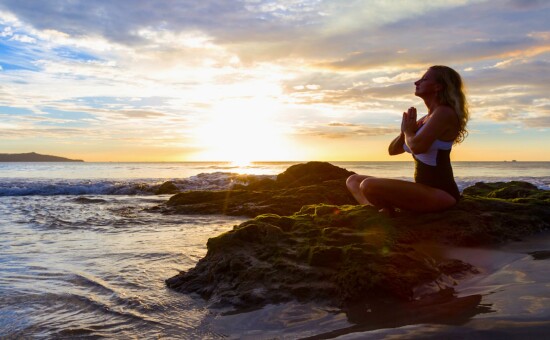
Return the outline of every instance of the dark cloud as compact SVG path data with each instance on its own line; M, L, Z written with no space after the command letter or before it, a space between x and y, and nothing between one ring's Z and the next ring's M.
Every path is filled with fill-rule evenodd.
M408 97L413 98L414 88L411 82L397 84L374 86L367 85L363 86L353 86L346 88L331 90L323 90L303 92L299 91L289 91L288 93L295 102L303 104L319 104L342 105L364 105L370 107L374 104L381 103L385 106L396 104L401 104L399 99L395 97ZM336 79L339 77L334 75Z
M516 9L521 9L525 10L536 9L540 8L541 9L547 7L548 3L546 0L510 0L509 2L508 0L508 5Z
M324 46L330 46L330 51L339 51L340 57L318 65L334 70L353 70L358 71L381 67L423 67L435 64L447 64L458 66L485 60L504 58L507 53L518 53L547 43L530 37L530 33L548 31L548 18L550 14L550 3L539 3L534 7L526 7L520 11L513 6L499 6L492 2L483 2L456 7L438 9L376 27L365 27L365 29L347 32L344 36L331 37L324 41ZM353 53L344 53L351 46L358 46Z
M457 41L451 44L446 43L411 47L404 48L405 52L398 51L395 46L386 46L371 50L357 53L340 60L321 63L317 66L337 71L342 70L350 70L361 71L373 68L386 67L415 68L426 68L433 64L462 65L479 61L511 58L531 49L536 49L542 44L539 40L525 36L520 36L507 39L481 39Z
M490 91L494 91L499 88L522 87L530 87L529 91L531 95L535 93L548 95L547 90L548 82L548 78L550 70L550 62L545 60L534 60L524 62L522 61L514 62L502 67L491 67L483 68L470 72L462 73L467 85L477 90Z
M216 44L225 46L238 53L242 60L273 60L290 57L301 57L321 67L337 70L356 70L384 66L421 67L436 63L448 64L493 57L513 49L525 49L534 43L525 37L532 31L547 31L550 4L545 1L478 2L461 6L434 7L422 13L397 17L391 21L371 15L364 25L356 24L339 30L337 22L361 12L380 10L380 3L363 1L331 2L303 1L262 1L166 0L162 1L60 0L41 1L25 0L5 0L0 3L0 8L14 13L17 17L39 29L53 29L76 36L99 35L115 42L138 46L144 39L136 33L142 29L173 32L200 31L212 37ZM389 1L384 8L388 13L402 11Z
M221 1L207 0L121 1L101 0L88 1L84 0L58 0L44 1L22 0L5 0L0 3L0 8L14 13L17 17L39 29L52 29L76 36L93 35L101 35L112 41L128 44L140 43L141 38L135 33L143 28L172 31L201 30L209 33L216 37L222 37L229 42L238 38L255 37L259 39L259 33L265 38L292 24L311 21L313 16L319 16L315 10L301 10L299 16L292 16L298 9L265 8L263 1L248 4L244 1L232 0Z
M539 117L535 117L524 119L523 122L527 127L534 128L550 128L550 114L549 116Z
M492 120L505 121L512 119L526 121L526 126L535 127L536 120L525 118L534 115L540 116L548 113L549 108L541 103L547 102L548 94L548 76L550 68L550 62L537 61L512 63L506 67L493 67L466 74L467 92L470 96L470 108L472 112L486 111L485 117Z

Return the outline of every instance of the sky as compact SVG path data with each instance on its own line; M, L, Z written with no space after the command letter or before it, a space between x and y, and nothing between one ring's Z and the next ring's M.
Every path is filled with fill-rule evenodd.
M92 161L345 161L370 161L411 160L410 155L388 156L387 144L399 133L402 112L413 105L421 115L427 113L423 101L414 95L414 83L432 65L447 65L458 71L464 79L471 113L466 141L453 147L453 161L550 161L550 2L545 0L450 0L446 1L380 0L200 0L45 0L0 0L0 153L34 152Z

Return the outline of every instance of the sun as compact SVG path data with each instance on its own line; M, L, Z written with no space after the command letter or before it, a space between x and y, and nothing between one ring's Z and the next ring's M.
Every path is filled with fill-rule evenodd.
M282 129L275 119L279 106L276 101L268 98L227 99L213 107L202 124L195 129L195 139L201 151L196 158L202 161L226 161L236 165L244 166L254 161L266 161L287 160L291 149L284 137Z

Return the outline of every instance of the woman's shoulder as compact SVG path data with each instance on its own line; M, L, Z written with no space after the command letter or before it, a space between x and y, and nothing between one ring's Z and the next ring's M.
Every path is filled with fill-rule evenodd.
M442 105L440 106L439 106L434 110L432 114L432 118L436 118L433 120L438 120L438 121L450 123L454 123L458 122L458 117L457 113L454 108L451 107L446 105Z
M437 107L436 107L432 115L445 116L453 116L453 117L457 115L455 109L450 106L446 105L441 105Z
M458 132L459 124L458 116L454 108L446 105L441 105L436 108L432 114L434 121L438 121L437 125L441 126L443 129L438 137L440 139L446 141L454 140L456 137Z

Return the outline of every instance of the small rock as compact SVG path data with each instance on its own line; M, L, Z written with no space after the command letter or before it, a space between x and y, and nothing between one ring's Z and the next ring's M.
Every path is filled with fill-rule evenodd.
M179 189L172 181L166 181L168 182L164 182L156 191L155 194L157 195L168 194L172 194L179 193L180 190Z

